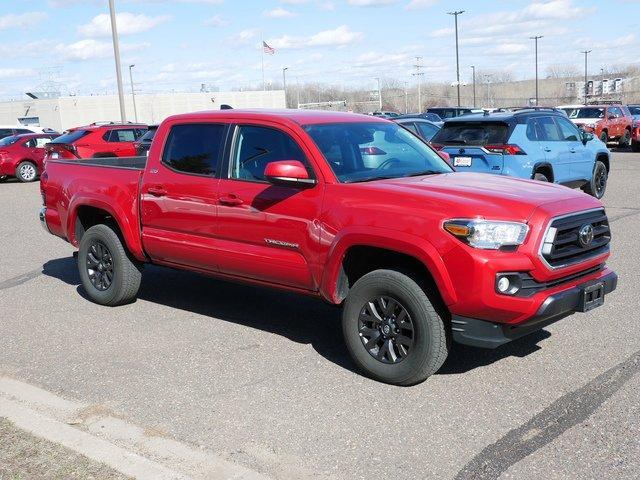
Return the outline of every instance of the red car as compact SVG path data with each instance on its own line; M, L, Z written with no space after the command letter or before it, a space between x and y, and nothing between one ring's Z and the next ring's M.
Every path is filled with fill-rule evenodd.
M86 126L70 129L47 145L46 159L68 159L114 157L127 157L136 155L136 147L135 143L148 129L147 125L141 124L107 122L109 123L96 123Z
M35 180L42 171L43 161L45 154L45 145L58 135L56 134L37 134L31 133L6 137L0 140L0 180L4 180L10 177L15 177L23 182L30 182Z
M79 247L78 266L82 284L91 300L110 307L134 301L141 283L143 264L153 263L310 295L342 307L342 329L346 345L356 364L371 377L393 384L409 385L421 382L441 367L453 341L491 349L573 314L600 306L617 285L617 275L604 265L609 255L610 231L604 208L597 199L559 185L478 173L457 173L425 142L392 121L367 116L333 112L287 111L264 112L229 110L178 115L168 118L159 127L147 157L49 162L41 183L44 204L39 217L45 229Z

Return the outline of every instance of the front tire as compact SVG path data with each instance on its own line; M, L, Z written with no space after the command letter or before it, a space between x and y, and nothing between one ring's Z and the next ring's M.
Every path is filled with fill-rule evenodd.
M608 178L608 173L606 167L602 161L597 160L594 167L591 180L582 188L584 192L595 197L595 198L600 199L604 196L606 189Z
M549 182L549 180L545 174L538 172L537 171L534 175L533 179L538 181L545 182Z
M361 277L350 290L344 306L342 320L343 333L348 350L354 361L365 374L377 380L394 385L407 386L422 382L437 371L447 358L449 346L444 321L438 314L425 292L413 278L397 271L389 270L376 270Z
M609 140L608 133L605 131L603 131L600 136L600 140L606 145L607 144Z
M38 175L37 168L35 164L29 161L22 161L17 165L15 173L16 178L22 182L26 183L35 181Z
M619 139L618 146L621 148L626 148L630 146L631 142L631 133L629 130L625 130L625 132L623 136Z
M81 238L78 259L78 265L80 277L85 291L91 300L99 304L109 306L116 306L134 302L141 284L142 270L141 263L131 258L117 233L108 225L100 224L89 228Z

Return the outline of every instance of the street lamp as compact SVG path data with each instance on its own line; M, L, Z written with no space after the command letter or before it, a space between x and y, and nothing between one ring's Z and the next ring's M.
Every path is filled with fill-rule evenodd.
M542 36L534 36L529 38L535 41L535 90L536 106L539 106L539 101L538 78L538 39L540 39L544 37Z
M379 111L382 112L383 105L382 100L380 83L380 79L379 77L375 77L375 79L377 82L377 86L379 102Z
M489 106L490 100L490 91L491 75L489 74L484 74L484 77L487 84L487 107Z
M585 51L587 50L580 52L584 54L585 58L584 82L584 104L587 105L587 101L588 87L587 83L588 79L588 54L591 53L591 50Z
M126 122L126 116L124 99L121 70L118 35L117 33L116 18L114 0L109 0L110 17L112 33L112 37L115 61L118 92L121 117L122 123Z
M469 67L472 69L473 93L473 107L476 108L476 75L475 66L473 65Z
M448 12L449 15L453 15L455 19L455 33L456 55L456 71L457 93L457 104L459 108L461 106L460 95L460 83L459 60L459 52L458 29L458 16L464 13L464 10L459 10L461 11Z
M130 79L131 89L132 99L134 111L134 119L136 123L138 122L137 111L135 99L134 85L132 75L132 68L136 65L132 63L129 67Z
M286 78L286 72L288 69L288 67L283 67L282 71L283 79L283 87L285 98L285 108L289 107L288 106L287 101L287 97Z

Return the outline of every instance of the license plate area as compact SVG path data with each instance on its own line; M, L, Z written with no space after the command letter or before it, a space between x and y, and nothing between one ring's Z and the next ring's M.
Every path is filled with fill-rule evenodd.
M587 312L604 304L604 298L605 294L604 289L604 285L602 282L582 288L582 292L580 306L580 310L583 312Z
M454 167L470 167L472 164L472 157L466 156L458 156L454 158Z

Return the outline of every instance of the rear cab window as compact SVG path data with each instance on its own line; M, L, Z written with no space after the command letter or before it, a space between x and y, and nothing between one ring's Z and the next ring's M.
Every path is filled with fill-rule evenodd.
M510 135L510 128L508 124L501 122L478 121L480 122L455 122L445 123L441 130L432 138L433 144L455 146L459 145L464 146L482 146L508 143L508 139Z
M191 123L189 124L179 124L171 127L162 155L162 164L175 171L181 173L206 176L214 176L217 172L219 167L227 131L227 125L223 124L203 123Z

